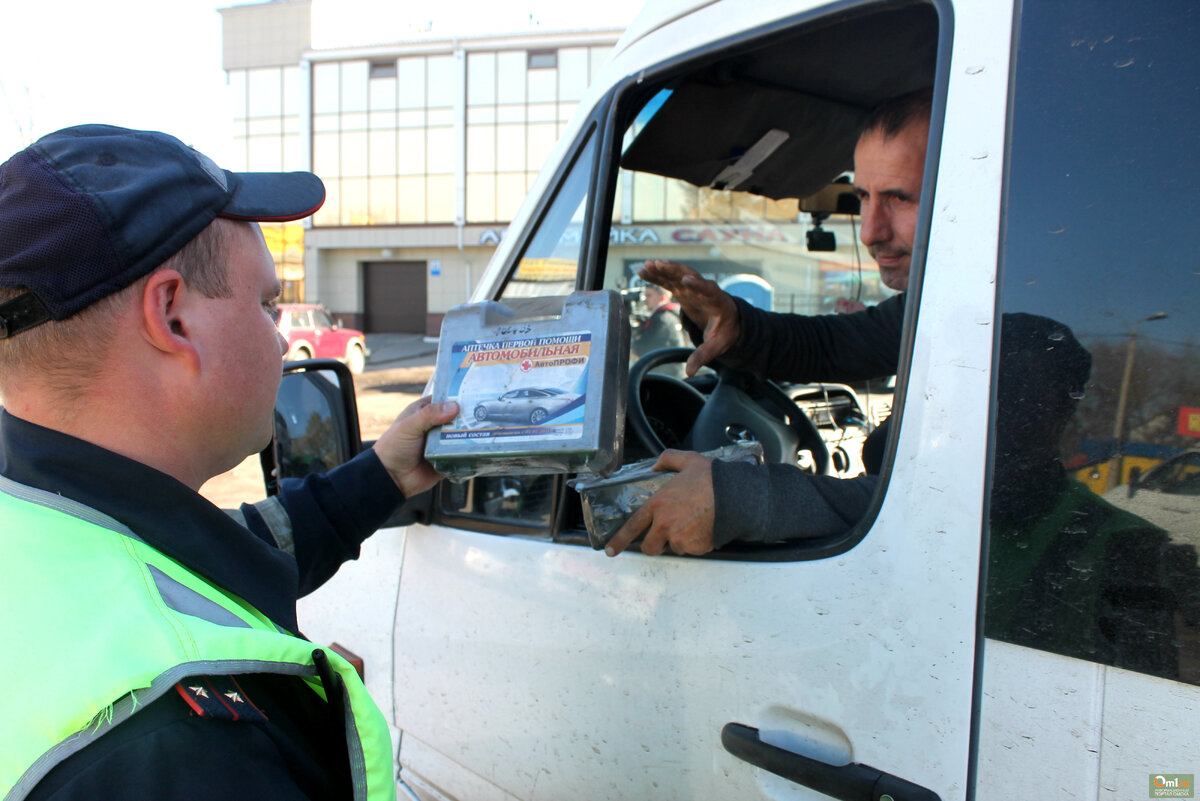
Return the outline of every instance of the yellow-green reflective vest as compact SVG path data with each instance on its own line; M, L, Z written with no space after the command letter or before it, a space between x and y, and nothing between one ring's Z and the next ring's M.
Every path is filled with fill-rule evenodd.
M57 495L0 479L0 638L11 657L0 681L0 793L6 801L22 800L54 766L91 743L188 676L270 673L301 676L324 698L313 660L314 644L281 631L248 603L219 589L139 540L131 530L100 512ZM326 651L330 664L345 682L345 725L355 799L395 799L390 737L384 718L351 665L333 651Z

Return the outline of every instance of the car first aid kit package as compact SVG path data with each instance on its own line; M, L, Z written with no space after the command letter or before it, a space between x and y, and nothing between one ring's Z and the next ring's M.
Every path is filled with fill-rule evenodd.
M616 291L575 292L567 296L510 299L461 305L448 311L443 321L432 392L433 402L456 401L460 409L456 418L428 435L425 456L436 469L452 479L481 475L579 472L606 475L621 462L629 353L629 327L625 307Z

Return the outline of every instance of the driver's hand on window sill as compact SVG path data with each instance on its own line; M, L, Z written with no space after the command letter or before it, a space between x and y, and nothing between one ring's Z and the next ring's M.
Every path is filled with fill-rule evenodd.
M713 524L715 509L711 465L711 460L695 452L667 450L659 458L654 469L658 471L675 471L679 473L636 511L605 547L607 556L615 556L626 548L641 534L646 533L640 548L644 554L657 555L669 550L675 554L701 555L713 551Z

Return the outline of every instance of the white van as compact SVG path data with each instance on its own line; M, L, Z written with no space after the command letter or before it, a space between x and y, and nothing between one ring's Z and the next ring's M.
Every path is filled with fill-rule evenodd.
M368 687L393 720L402 797L445 800L968 799L1195 797L1191 782L1200 771L1200 582L1194 547L1200 519L1183 515L1171 531L1107 504L1064 470L1121 471L1126 441L1187 450L1177 411L1200 402L1200 9L1193 0L654 0L630 26L545 167L473 295L476 302L589 289L629 290L643 259L673 257L713 277L754 274L770 285L777 312L826 314L843 295L871 304L883 298L871 259L855 247L856 217L802 213L798 204L850 170L857 125L879 100L932 86L934 109L890 436L871 511L842 537L735 546L701 559L626 552L612 559L588 547L578 497L560 476L489 476L436 488L422 523L379 533L335 580L301 605L301 625L314 640L335 640L365 657ZM1090 379L1071 393L1073 415L1047 426L1039 408L1014 412L996 382L1000 329L1017 313L1055 320L1090 354ZM635 397L666 444L681 444L712 380L685 383L663 375ZM1058 379L1052 371L1025 371L1015 386L1022 403ZM808 251L806 242L817 221L836 236L836 250ZM1018 493L995 478L1015 464L1030 486ZM576 264L572 281L522 264ZM1002 447L1007 427L1028 428L1025 447ZM627 428L627 461L653 450Z

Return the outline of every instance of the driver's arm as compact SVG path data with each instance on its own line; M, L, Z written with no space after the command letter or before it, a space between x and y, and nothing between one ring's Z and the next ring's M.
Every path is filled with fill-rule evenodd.
M614 556L622 551L642 533L647 535L640 548L644 554L657 555L669 548L673 553L699 555L713 550L714 499L711 460L696 452L665 450L653 468L658 471L678 471L677 475L658 491L631 516L605 547L606 555Z
M687 375L694 375L699 367L719 359L728 366L746 370L772 380L799 382L826 381L843 382L892 376L897 370L905 301L904 293L887 299L877 305L855 313L810 316L764 311L728 294L686 265L666 260L648 260L638 273L645 279L672 291L687 318L685 324L697 346L686 365Z
M740 298L732 298L740 323L740 337L722 354L722 362L729 366L750 371L771 380L803 383L820 381L847 382L885 377L897 373L906 295L900 293L862 311L846 314L803 315L773 312L755 308Z
M673 553L699 555L733 542L771 542L846 534L864 516L879 479L875 476L861 476L851 479L809 475L790 465L778 464L764 465L710 460L693 452L665 451L655 468L680 472L630 517L604 550L610 557L618 554L644 532L643 553L657 555L669 550Z

